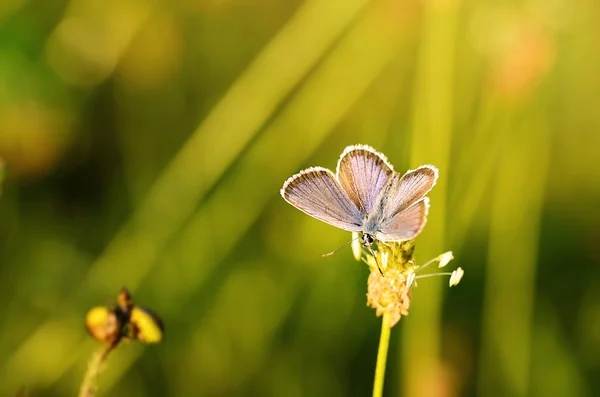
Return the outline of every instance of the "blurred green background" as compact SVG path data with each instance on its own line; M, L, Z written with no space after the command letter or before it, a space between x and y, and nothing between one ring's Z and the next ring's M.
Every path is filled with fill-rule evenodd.
M7 167L0 203L0 395L9 397L25 386L32 396L75 396L91 354L100 347L84 331L83 320L88 307L111 303L122 286L129 286L136 301L159 312L166 326L166 340L153 347L130 342L111 355L101 379L102 396L366 396L371 392L381 320L365 304L367 266L353 260L349 247L329 258L319 257L348 241L350 234L315 220L286 204L278 193L285 178L313 164L333 168L345 146L363 142L386 154L399 172L426 162L440 167L441 178L433 193L428 225L417 240L417 261L422 262L450 249L466 274L460 286L448 290L446 279L424 279L414 292L410 314L393 329L385 392L387 396L599 396L600 387L600 8L594 0L461 1L457 0L180 0L1 0L0 5L0 155Z

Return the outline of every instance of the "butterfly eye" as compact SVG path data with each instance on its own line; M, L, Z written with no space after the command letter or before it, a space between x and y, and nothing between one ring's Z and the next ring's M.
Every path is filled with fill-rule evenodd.
M92 337L101 342L108 344L112 344L120 339L123 322L120 316L114 310L104 306L91 308L86 315L85 324L88 331Z
M129 330L132 337L144 343L157 343L161 341L164 334L164 330L162 322L153 312L146 308L138 306L134 306L131 312L129 321L131 329Z

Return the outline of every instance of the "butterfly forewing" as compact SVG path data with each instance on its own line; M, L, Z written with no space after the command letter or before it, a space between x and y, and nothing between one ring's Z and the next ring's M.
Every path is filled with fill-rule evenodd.
M314 167L303 171L289 178L281 189L281 194L286 201L298 209L315 218L345 230L356 232L361 231L362 216L357 207L344 191L340 184L330 170L319 167Z
M414 239L421 231L425 225L429 206L429 199L425 197L408 208L403 211L397 213L393 216L384 219L380 225L379 230L374 236L381 241L401 241Z
M377 152L371 147L363 145L348 146L339 159L337 169L337 178L342 187L349 197L359 209L363 216L371 212L376 203L378 196L394 172L384 155Z
M400 178L396 181L391 180L387 199L389 201L385 207L384 216L385 220L391 218L412 206L417 202L424 198L427 193L432 189L436 182L438 175L438 171L436 167L429 165L424 165L415 170L411 170L407 172Z

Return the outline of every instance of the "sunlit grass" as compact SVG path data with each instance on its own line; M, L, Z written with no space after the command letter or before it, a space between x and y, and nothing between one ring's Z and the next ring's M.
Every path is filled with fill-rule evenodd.
M413 124L411 134L412 141L410 156L412 165L432 163L439 168L441 177L431 196L432 205L427 228L417 242L419 255L426 257L433 257L439 253L450 249L448 235L451 231L447 227L447 202L450 168L450 149L452 145L455 88L454 77L456 65L455 57L459 11L459 3L452 2L444 3L430 1L424 3L424 22L422 26L420 58L417 66L418 70L414 92ZM403 364L401 387L405 396L432 396L437 394L435 384L442 382L440 357L441 353L441 290L439 280L431 281L416 293L420 296L415 301L410 322L406 323L400 352Z
M483 341L481 351L479 393L483 395L498 392L500 386L495 382L498 372L502 372L507 382L502 386L503 392L519 396L530 395L531 342L535 299L534 295L540 218L542 210L542 199L546 184L550 144L549 139L544 139L546 126L539 119L539 110L534 109L528 118L517 117L509 133L510 154L505 154L500 158L495 178L492 211L490 245L485 288L485 312L483 316ZM535 157L527 156L533 151L537 153Z
M136 0L101 2L12 1L0 8L0 115L25 115L30 117L0 117L0 157L7 161L6 181L0 174L0 394L75 395L95 345L80 323L90 305L102 305L125 283L169 320L174 333L153 350L130 344L112 353L110 366L102 375L101 394L146 395L320 395L343 396L371 393L379 324L364 303L364 280L369 271L352 260L348 249L323 260L320 255L341 245L347 235L289 213L277 195L282 179L318 160L333 158L349 143L373 144L394 159L398 172L428 162L440 167L440 182L433 192L428 226L416 241L418 261L451 249L467 272L460 288L444 292L435 281L420 284L409 317L391 335L385 394L423 396L440 394L595 395L600 389L593 374L598 365L598 280L597 230L600 168L596 164L599 140L597 14L591 2L472 3L452 1L218 1L187 1L175 4Z
M344 7L336 7L334 11L321 2L309 2L304 5L257 58L250 67L238 80L202 124L159 178L140 207L92 267L85 286L76 292L74 296L92 291L108 291L116 277L134 290L153 265L162 248L193 212L198 201L223 172L284 97L313 66L329 45L352 20L365 1L345 2ZM29 377L36 377L36 368L31 366L32 358L22 357L28 351L35 356L37 349L28 350L21 348L10 361L12 377L3 384L29 382ZM53 365L38 371L48 371L55 380L61 375L66 365ZM62 319L54 319L37 330L37 335L46 335L48 329L62 323ZM304 33L308 24L314 35L312 42ZM18 362L27 363L27 370L19 370ZM62 340L66 350L73 340ZM213 140L218 135L220 140Z

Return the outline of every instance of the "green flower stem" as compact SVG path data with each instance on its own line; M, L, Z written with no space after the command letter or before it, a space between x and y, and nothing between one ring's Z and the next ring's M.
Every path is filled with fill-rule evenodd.
M375 373L375 378L373 390L373 397L381 397L383 393L383 389L385 373L386 364L388 352L391 329L389 325L389 313L385 312L383 315L381 333Z
M98 377L103 368L103 365L108 354L112 351L115 346L113 345L107 345L101 350L93 354L93 355L90 361L80 389L79 397L93 397L96 395L98 388Z

